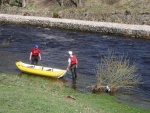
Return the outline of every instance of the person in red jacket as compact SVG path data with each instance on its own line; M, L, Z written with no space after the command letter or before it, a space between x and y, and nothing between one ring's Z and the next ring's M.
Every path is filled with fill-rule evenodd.
M32 64L35 65L39 64L38 63L39 58L41 60L40 48L39 50L38 45L35 45L35 48L32 48L30 54L29 60L32 60Z
M77 56L74 56L72 51L67 52L69 53L70 57L69 59L68 57L68 63L67 70L71 69L69 70L71 71L73 80L77 78L76 68L77 68L78 61L76 57Z

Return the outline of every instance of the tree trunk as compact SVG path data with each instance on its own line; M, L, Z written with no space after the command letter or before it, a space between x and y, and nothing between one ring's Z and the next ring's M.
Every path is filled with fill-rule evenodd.
M82 7L82 0L78 0L78 7Z
M0 0L0 5L3 5L4 1L2 0Z
M21 0L22 6L24 9L26 6L26 0Z
M64 0L61 0L61 6L64 6Z

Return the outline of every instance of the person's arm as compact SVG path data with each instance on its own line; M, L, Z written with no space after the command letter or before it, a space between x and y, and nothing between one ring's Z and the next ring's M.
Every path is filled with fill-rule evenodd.
M41 61L41 54L39 52L39 57Z
M70 59L68 59L68 63L67 70L69 70L71 63Z
M78 65L78 60L76 58L76 69Z
M30 54L29 60L31 60L32 55L32 51Z

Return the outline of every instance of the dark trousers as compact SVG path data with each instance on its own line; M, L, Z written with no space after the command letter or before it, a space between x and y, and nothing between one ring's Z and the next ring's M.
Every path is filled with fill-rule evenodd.
M72 78L75 79L77 78L76 68L76 64L70 66L70 70L72 74Z
M32 56L32 63L33 65L37 65L38 63L39 57L37 56Z

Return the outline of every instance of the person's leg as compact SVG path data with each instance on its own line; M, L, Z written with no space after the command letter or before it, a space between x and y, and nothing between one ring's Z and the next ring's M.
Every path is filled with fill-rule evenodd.
M38 63L38 56L32 56L32 63L33 65L37 65Z
M36 56L35 61L35 65L39 64L38 63L38 56Z
M74 71L75 78L77 78L76 66L75 64Z
M76 68L76 65L72 65L71 68L71 72L74 80L75 79L77 78Z
M70 69L72 76L73 81L75 78L74 73L74 69L72 65L70 68Z
M32 56L32 65L34 65L34 56Z

